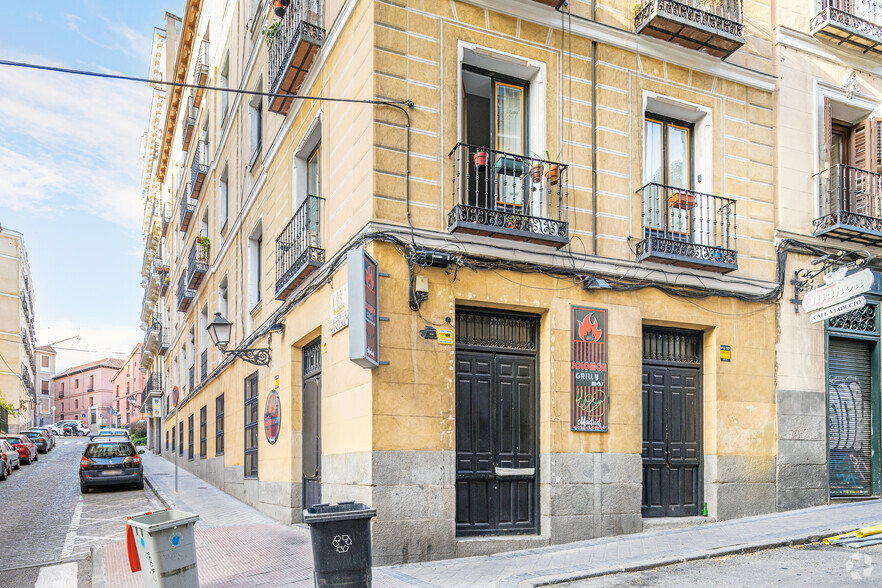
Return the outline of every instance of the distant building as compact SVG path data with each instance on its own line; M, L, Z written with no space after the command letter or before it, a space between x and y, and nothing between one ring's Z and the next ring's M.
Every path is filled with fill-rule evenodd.
M52 384L52 379L55 375L56 363L56 352L50 345L37 347L35 352L36 368L36 379L37 401L35 419L37 425L41 426L54 423L54 396Z
M145 374L140 371L141 363L142 345L138 343L112 379L113 395L111 421L115 426L120 427L147 418L141 413L142 397L147 378Z
M34 352L35 345L34 322L34 296L29 264L22 233L0 227L0 334L0 398L6 406L16 412L12 414L0 404L0 431L17 432L33 426L37 401L35 382L36 370Z
M69 368L54 378L52 382L55 392L55 413L57 420L76 420L93 430L116 423L112 418L113 386L112 382L115 375L126 362L118 359L105 358L100 360Z

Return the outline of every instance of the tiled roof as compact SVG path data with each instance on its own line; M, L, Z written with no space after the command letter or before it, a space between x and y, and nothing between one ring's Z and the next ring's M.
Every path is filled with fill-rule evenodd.
M117 370L125 364L125 360L110 358L104 358L96 361L69 368L63 372L55 376L56 379L69 375L93 369L105 367Z

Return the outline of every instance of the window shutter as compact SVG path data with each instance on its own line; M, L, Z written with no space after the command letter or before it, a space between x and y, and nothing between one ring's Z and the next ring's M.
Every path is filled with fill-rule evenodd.
M868 119L856 124L853 128L852 135L853 155L852 159L854 167L860 170L871 171L871 161L870 138L872 134L871 124L873 119Z
M877 173L882 173L882 118L873 118L869 120L868 139L868 143L869 165L868 170Z
M830 99L825 97L824 99L823 112L823 119L824 128L823 139L824 143L823 147L824 159L824 168L829 168L832 164L832 104Z

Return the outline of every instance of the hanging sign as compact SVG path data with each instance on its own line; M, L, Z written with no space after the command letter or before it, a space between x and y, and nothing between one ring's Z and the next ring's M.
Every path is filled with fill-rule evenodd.
M161 399L157 397L152 398L153 408L153 417L161 417L162 415L161 403Z
M378 347L378 264L362 247L349 251L347 255L348 273L348 287L349 309L349 336L350 360L365 368L375 368L379 366Z
M172 403L175 408L177 407L179 400L179 390L177 386L174 386L172 390Z
M571 384L572 388L571 409L571 430L582 432L608 432L608 387L607 377L608 373L607 324L607 310L576 306L571 306Z
M809 319L811 323L816 323L860 308L866 305L866 298L863 296L859 296L846 301L826 308L810 315Z
M265 432L267 440L270 444L274 444L278 437L280 429L281 411L280 400L276 390L271 390L268 395L266 400L264 420L265 428Z
M348 284L344 284L342 287L332 293L331 300L330 334L334 334L349 325Z
M839 280L814 289L806 293L803 302L804 310L811 311L835 305L868 291L872 288L874 280L873 272L869 268L846 276Z

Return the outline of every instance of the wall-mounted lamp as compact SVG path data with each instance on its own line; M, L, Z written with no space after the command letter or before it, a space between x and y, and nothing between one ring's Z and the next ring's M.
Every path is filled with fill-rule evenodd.
M588 290L597 289L611 289L610 284L605 280L598 278L595 276L588 276L583 279L582 284L584 289Z
M207 328L210 337L212 341L224 355L233 355L240 358L249 363L266 366L270 364L271 355L269 346L265 348L243 349L226 350L230 340L232 328L232 323L222 316L220 312L216 312L214 318ZM284 331L284 325L281 323L276 323L266 331L270 334L267 345L271 344L271 333L277 331Z

